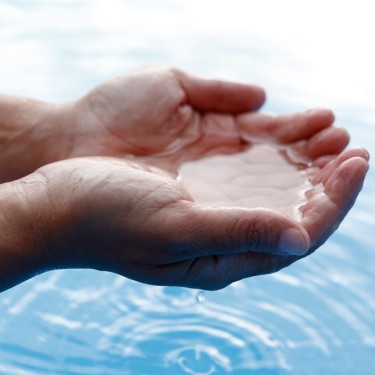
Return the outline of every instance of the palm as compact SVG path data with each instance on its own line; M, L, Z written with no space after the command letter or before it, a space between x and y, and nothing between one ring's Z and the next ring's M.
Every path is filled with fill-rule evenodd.
M211 259L233 253L257 249L256 245L252 246L247 241L248 224L267 219L278 223L267 234L266 241L261 241L263 251L276 247L279 232L293 224L282 215L269 213L262 210L245 211L235 208L230 211L197 206L180 183L166 175L162 170L137 163L111 158L76 158L47 165L37 171L38 176L43 175L42 181L48 181L46 193L52 205L36 203L36 211L46 210L44 217L49 218L48 212L59 212L59 218L45 223L44 228L46 242L46 268L65 267L88 267L115 272L142 282L165 285L177 285L206 288L217 288L232 282L233 275L229 274L225 277L219 277L222 270L211 270ZM252 274L270 272L268 258L262 259L254 255ZM41 180L33 174L26 177L24 182ZM207 270L200 268L200 262L209 262ZM237 225L240 218L246 225ZM217 231L211 231L214 224Z

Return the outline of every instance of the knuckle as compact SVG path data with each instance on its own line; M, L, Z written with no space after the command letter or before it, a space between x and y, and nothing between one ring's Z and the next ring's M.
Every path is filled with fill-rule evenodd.
M251 220L247 219L240 219L235 222L230 229L232 245L237 249L241 251L258 250L263 249L266 245L266 240L265 236L266 230L263 223L259 222L255 222Z
M192 261L184 274L183 281L184 285L193 288L212 291L222 289L229 285L230 283L227 270L223 266L222 262L220 257L214 256L209 256L211 257L198 258Z

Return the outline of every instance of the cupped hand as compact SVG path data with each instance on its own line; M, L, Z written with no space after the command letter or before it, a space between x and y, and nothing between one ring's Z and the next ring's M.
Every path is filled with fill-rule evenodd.
M204 133L208 123L209 128L214 123L220 126L226 134L233 133L237 136L233 117L240 113L255 111L263 104L265 97L264 90L256 86L213 80L207 80L194 77L176 69L164 67L149 67L116 78L99 85L72 106L67 107L74 115L68 117L69 123L65 130L70 128L70 156L104 155L109 156L122 156L126 154L145 156L163 153L181 145L197 141Z
M111 158L80 158L67 160L45 166L20 181L24 190L36 183L43 188L29 190L28 206L40 219L36 225L40 226L42 235L39 248L43 249L43 264L45 268L86 267L115 272L129 278L146 283L160 285L174 285L205 289L218 289L243 278L274 272L289 265L309 251L313 251L333 232L353 203L361 187L367 168L367 155L361 148L345 152L322 166L316 164L313 179L316 191L312 191L307 203L303 209L303 219L301 223L275 211L259 208L250 209L237 207L223 208L196 204L182 184L162 169L135 162Z
M44 269L74 267L87 267L114 272L142 282L161 285L176 285L208 289L217 289L229 284L240 276L245 277L273 271L271 255L253 253L257 251L286 251L285 246L291 243L299 247L303 252L307 250L309 241L307 234L301 225L281 214L264 209L222 208L211 208L196 204L180 183L160 169L133 162L110 158L76 158L47 165L18 182L26 198L31 217L36 216L40 219L32 224L33 232L29 234L35 239L35 232L40 234L39 247L43 254L41 264ZM238 272L236 265L226 262L231 256L234 262L242 254L247 254L249 271L246 275ZM290 230L294 231L292 238Z
M238 83L198 78L176 69L167 67L151 66L115 78L99 85L78 101L66 106L67 113L60 139L60 148L66 148L67 153L64 158L82 156L94 156L137 157L150 164L155 164L169 170L176 170L183 161L196 159L211 153L232 153L240 151L249 141L260 140L267 142L272 141L287 144L293 143L309 160L339 154L348 143L349 137L345 131L332 126L334 118L331 111L318 109L289 115L271 116L256 112L265 101L265 93L260 87Z

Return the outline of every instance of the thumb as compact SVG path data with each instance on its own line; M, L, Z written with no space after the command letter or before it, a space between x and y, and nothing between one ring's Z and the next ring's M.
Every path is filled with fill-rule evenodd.
M174 225L184 225L185 243L190 245L190 251L194 257L212 255L229 254L247 252L262 252L281 255L289 255L304 256L310 247L310 238L303 226L288 216L268 209L258 208L253 209L241 208L218 208L202 206L189 202L184 202L189 204L185 208L185 214L179 216L182 220L175 220ZM181 233L181 229L176 231Z
M235 114L245 112L257 110L262 106L265 100L265 93L263 89L255 85L250 85L239 83L208 79L202 79L188 74L175 68L173 71L185 92L187 102L199 111L210 111Z

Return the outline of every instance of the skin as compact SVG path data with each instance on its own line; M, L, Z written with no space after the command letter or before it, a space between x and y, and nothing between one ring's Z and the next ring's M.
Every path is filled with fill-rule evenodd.
M101 84L77 101L62 105L55 105L6 97L2 97L0 144L3 150L0 161L1 178L4 183L0 186L0 233L3 241L0 247L0 290L6 289L38 273L57 268L89 268L111 271L142 282L159 285L174 285L213 290L222 288L242 278L278 271L316 250L336 229L352 206L361 189L368 167L369 154L363 149L344 150L349 140L347 132L332 125L334 119L331 111L319 110L280 116L272 116L256 112L265 99L264 91L259 87L212 80L203 80L174 69L159 67L138 71ZM237 152L253 138L276 144L283 144L309 162L307 175L313 186L301 211L301 222L296 221L273 210L236 208L214 208L196 204L180 182L175 179L175 173L182 161L200 158L208 154Z

